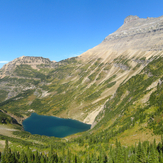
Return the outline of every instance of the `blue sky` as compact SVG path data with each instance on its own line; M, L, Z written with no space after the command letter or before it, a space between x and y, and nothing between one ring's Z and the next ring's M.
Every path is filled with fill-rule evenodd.
M92 48L102 42L104 38L116 30L122 25L125 18L130 15L136 15L141 18L154 17L158 17L163 15L163 0L90 0L0 0L0 68L9 61L22 56L41 56L52 60L59 61L71 57L76 56Z

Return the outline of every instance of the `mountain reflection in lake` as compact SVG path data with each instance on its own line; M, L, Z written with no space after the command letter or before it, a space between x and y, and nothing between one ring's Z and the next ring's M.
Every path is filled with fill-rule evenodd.
M53 136L61 138L80 132L86 131L90 129L91 125L86 124L75 120L69 119L64 119L52 116L47 116L39 115L35 113L32 113L30 117L24 120L23 123L24 130L29 132L32 134L36 134L49 136Z

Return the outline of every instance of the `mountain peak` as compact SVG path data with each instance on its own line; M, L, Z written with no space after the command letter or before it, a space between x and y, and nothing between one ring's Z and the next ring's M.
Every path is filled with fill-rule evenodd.
M131 22L140 18L137 16L130 15L126 17L124 21L124 24Z
M26 63L39 63L37 64L42 63L47 63L52 62L48 59L50 58L37 57L31 56L22 56L18 58L17 58L13 61L17 62Z
M50 59L48 58L39 57L27 56L22 56L18 58L17 58L10 62L4 65L1 70L0 77L1 78L2 78L9 74L13 74L12 73L15 69L17 66L22 65L29 65L34 69L39 69L38 66L39 65L49 65L49 67L54 67L55 61L50 61Z
M131 16L126 17L124 21L124 24L117 30L113 33L109 35L104 39L103 43L107 44L107 47L116 50L121 51L121 50L124 51L128 49L146 50L151 51L151 50L158 51L162 50L163 44L162 38L163 28L163 16L156 18L152 18L147 17L146 19L144 18L139 18L138 16L134 16L130 15Z

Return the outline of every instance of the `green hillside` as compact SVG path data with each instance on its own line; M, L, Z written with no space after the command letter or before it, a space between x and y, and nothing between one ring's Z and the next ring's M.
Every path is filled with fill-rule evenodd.
M102 74L101 69L106 69L108 65L100 62L100 59L94 61L94 60L87 64L82 65L78 62L76 58L72 58L64 61L62 61L61 65L54 69L48 71L48 73L42 72L42 70L34 70L28 66L18 66L15 71L16 72L23 77L29 76L23 79L7 77L1 79L1 82L6 82L11 84L9 85L22 85L26 88L31 86L31 88L22 90L21 93L5 101L0 103L1 109L8 112L8 113L26 117L30 115L29 110L33 110L40 114L54 115L63 116L74 110L69 108L79 107L80 108L78 111L82 110L85 114L91 110L95 107L105 104L104 110L96 117L96 121L99 121L103 116L103 120L96 126L100 126L103 122L105 125L105 118L108 122L109 116L115 119L115 116L119 116L118 121L123 121L119 119L133 119L133 123L138 119L134 116L137 115L138 116L137 110L140 110L140 113L144 112L146 112L142 114L148 114L148 111L144 111L154 107L156 107L153 103L159 102L156 100L152 102L154 92L161 88L162 78L162 69L161 64L162 58L154 60L147 65L140 73L121 83L113 96L109 95L107 96L103 96L104 92L115 86L116 82L117 75L115 74L106 80L102 80L105 78L106 74ZM34 75L38 74L38 79L30 78L33 74L28 75L27 71L32 71ZM141 101L145 97L150 99L146 101ZM44 79L39 78L39 76L44 76ZM154 87L149 87L154 83ZM88 79L90 80L85 81L84 78ZM161 85L156 87L157 83ZM21 74L20 71L25 72ZM47 95L42 95L45 93ZM93 63L92 65L89 63ZM82 102L82 106L80 106ZM106 126L108 127L108 123Z
M161 137L163 130L162 94L163 90L162 82L163 78L163 58L159 57L148 64L136 75L126 79L119 85L114 95L103 96L102 94L108 89L113 88L116 84L117 75L115 74L105 80L106 74L100 69L109 69L109 65L102 63L100 59L91 61L91 62L83 65L75 58L64 61L54 69L43 71L42 69L38 70L34 70L29 66L18 66L15 71L16 75L25 78L23 79L8 77L1 79L1 82L7 82L12 85L21 84L24 86L31 87L30 89L25 89L15 96L7 100L2 100L0 104L0 109L4 112L0 112L0 120L1 125L14 129L0 134L1 144L0 149L5 152L1 160L8 162L26 160L33 160L36 162L109 162L154 162L162 162L162 142ZM85 116L92 110L103 104L104 108L97 116L92 126L95 126L90 130L83 133L79 133L62 139L58 138L44 136L34 135L21 130L21 126L13 122L14 120L11 116L17 119L19 122L30 115L32 110L40 114L64 116L70 112L74 112L73 108L82 105L77 116L81 110L85 112ZM9 141L9 145L4 146L5 140ZM131 69L136 69L136 67L131 67ZM120 70L122 74L125 71ZM90 79L85 81L85 78ZM31 78L35 76L38 78ZM89 82L91 84L88 88ZM125 62L122 60L119 62Z

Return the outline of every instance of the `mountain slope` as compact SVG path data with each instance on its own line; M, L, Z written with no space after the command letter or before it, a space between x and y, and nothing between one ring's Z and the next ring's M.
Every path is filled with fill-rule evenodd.
M163 122L162 115L162 108L163 104L162 99L163 87L162 83L163 77L163 58L158 58L147 65L140 73L135 76L131 77L128 81L120 85L115 93L113 98L111 98L106 104L103 112L96 117L96 125L94 129L94 134L93 134L96 138L96 141L98 141L97 136L102 142L102 140L114 138L116 137L126 145L133 144L140 139L141 141L150 140L150 141L154 139L154 137L160 139L159 135L163 134L162 125L162 120Z
M116 98L117 91L119 90L121 85L131 80L135 76L142 73L142 71L149 63L162 56L163 52L162 48L163 44L162 34L163 30L163 17L142 19L135 16L128 16L125 20L123 25L115 32L106 37L102 43L92 49L89 50L78 57L74 58L70 58L59 62L51 62L50 60L39 57L22 57L14 60L3 67L0 71L1 76L0 83L1 95L0 93L1 108L11 114L19 114L24 117L29 116L32 110L40 114L55 115L60 117L71 118L95 125L99 120L94 121L97 115L100 114L97 118L102 119L105 108L109 101ZM122 101L131 93L127 90L119 100ZM156 87L158 80L153 79L152 81L154 86ZM146 99L150 98L151 91L146 95ZM150 71L148 75L150 77Z

